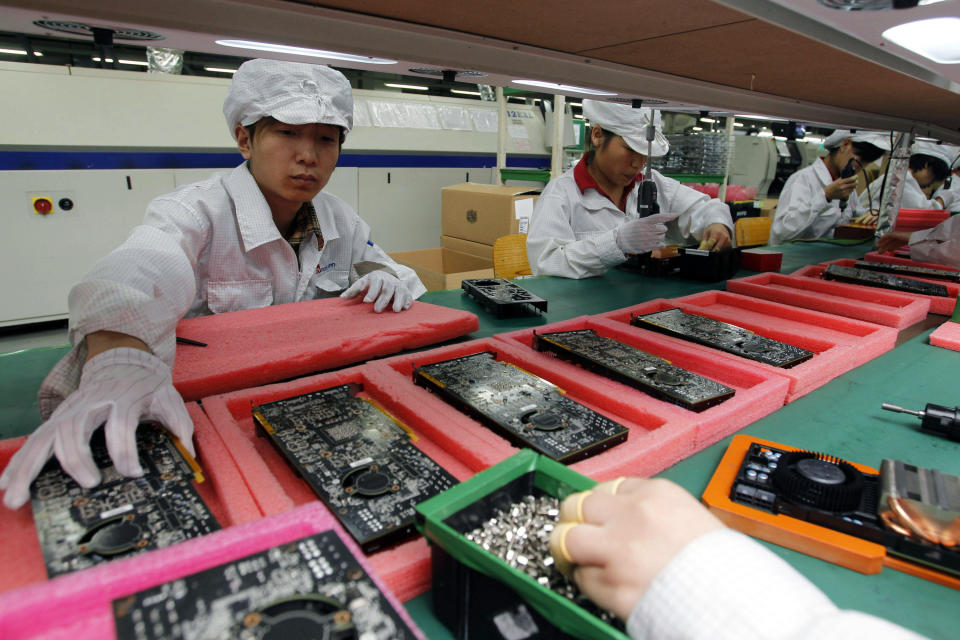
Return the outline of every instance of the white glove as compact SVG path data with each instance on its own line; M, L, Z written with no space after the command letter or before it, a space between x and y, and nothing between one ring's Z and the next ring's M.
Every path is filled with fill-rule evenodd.
M26 503L30 496L29 487L54 452L65 472L86 488L96 486L101 478L89 447L90 436L104 421L107 448L116 470L124 476L134 477L143 475L136 446L136 429L140 421L149 420L160 422L194 455L192 439L193 425L180 395L173 386L170 368L156 356L135 348L114 348L94 357L84 365L79 386L28 439L12 458L0 478L0 489L5 490L4 505L14 510Z
M648 217L629 220L615 229L615 236L617 245L624 254L642 254L665 246L666 223L678 217L678 213L660 213Z
M378 314L385 309L392 299L393 303L392 307L394 312L398 312L408 309L412 304L413 296L398 278L382 270L374 270L360 278L341 294L341 298L352 298L365 291L367 292L362 302L375 302L373 310Z

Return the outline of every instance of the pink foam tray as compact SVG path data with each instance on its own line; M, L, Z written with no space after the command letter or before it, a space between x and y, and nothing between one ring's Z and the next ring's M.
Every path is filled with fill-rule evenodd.
M725 287L730 292L773 301L901 329L923 320L929 311L930 301L890 290L865 287L851 287L844 283L772 273L765 273L754 276L728 280Z
M200 464L204 472L205 481L196 485L199 494L222 527L238 524L262 518L262 512L257 506L231 456L197 403L188 403L187 407L195 426L194 442ZM0 591L5 591L33 583L49 581L29 502L16 511L9 511L0 505L0 538L9 542L0 546L0 565L4 568L0 574ZM27 438L25 436L0 441L0 466L5 467L11 457ZM149 552L143 555L158 554L162 549ZM60 576L51 582L57 582L67 576Z
M317 501L317 496L274 447L268 438L258 436L251 413L254 406L334 386L352 383L362 385L362 394L405 422L417 438L413 444L460 481L467 480L474 472L459 460L454 453L437 443L415 423L407 421L393 413L394 382L370 370L370 364L355 367L285 382L208 397L201 403L215 429L224 441L253 497L265 515L280 513L296 506ZM426 591L430 586L429 552L425 539L418 537L368 556L371 565L397 595L405 601Z
M679 449L671 453L655 448L648 453L645 449L645 439L632 433L626 443L612 450L610 454L631 457L636 468L657 471L719 440L780 408L785 401L789 380L781 375L764 370L742 359L723 354L718 357L700 350L692 351L666 340L664 336L635 332L623 324L604 318L584 316L557 323L498 335L495 337L512 345L521 345L526 355L524 368L543 377L562 376L566 379L580 380L585 388L597 397L597 404L605 404L604 397L617 398L637 406L654 406L670 419L657 430L672 430L675 423L695 432L692 452ZM664 359L677 366L735 389L734 397L701 412L695 412L655 398L635 388L589 371L546 353L535 351L532 346L534 333L591 329L601 336L615 340ZM674 442L683 443L687 441L678 437Z
M294 303L222 314L184 319L177 326L177 336L205 343L206 347L178 344L173 375L174 384L186 400L195 400L212 395L355 364L369 359L442 342L475 331L479 325L477 315L468 312L415 301L408 310L398 313L389 310L378 314L372 310L373 305L354 299L331 298Z
M960 351L960 323L951 321L947 321L934 330L930 335L929 340L932 345L957 351Z
M623 309L613 311L600 315L628 325L632 316L673 308L737 325L762 336L812 351L816 354L810 359L791 368L783 368L761 363L753 363L767 370L789 378L791 382L787 397L788 403L836 377L893 348L897 335L896 329L865 322L722 291L708 291L670 300L657 299ZM690 342L666 336L690 347L698 346ZM632 327L636 331L648 332L647 329ZM710 348L711 353L719 352Z
M895 291L900 294L930 301L930 313L946 315L951 314L957 302L957 297L960 292L960 285L940 280L911 277L911 279L933 282L946 286L949 296L947 297L918 294L907 292ZM850 259L839 259L815 265L808 265L796 271L791 275L801 277L820 279L827 265L834 264L851 267L855 264L856 260ZM839 283L848 286L863 289L885 291L881 288L849 283Z
M486 338L418 353L396 356L366 365L378 370L389 383L391 411L407 423L412 424L458 457L474 471L480 471L516 453L517 448L499 434L412 381L414 367L487 351L496 352L497 360L514 365L544 378L564 390L571 399L621 424L630 430L626 441L570 465L576 471L601 481L624 475L650 475L693 453L697 447L697 418L694 413L659 401L636 402L637 394L616 394L607 387L594 387L593 378L582 370L545 366L541 355L510 341L494 338ZM757 385L762 382L759 377L750 377L745 371L743 380ZM775 396L770 405L778 403L775 382L771 387Z
M916 261L911 259L898 257L889 253L882 253L874 251L875 252L868 252L865 256L865 261L929 268L951 271L960 271L960 269L951 266L935 263Z
M399 615L420 639L424 637L398 600L380 580L353 541L318 502L284 513L216 532L206 536L146 554L116 561L60 577L50 582L32 585L0 595L0 629L5 640L100 640L116 638L112 605L113 600L289 542L314 534L333 529L353 553Z

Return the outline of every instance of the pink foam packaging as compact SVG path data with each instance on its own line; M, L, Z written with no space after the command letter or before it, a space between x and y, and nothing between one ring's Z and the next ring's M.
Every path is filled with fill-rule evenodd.
M918 261L906 258L901 258L888 253L882 253L873 251L866 254L864 258L866 261L920 267L937 269L951 271L960 271L960 269L942 264Z
M937 283L946 286L949 297L935 296L896 291L900 294L930 301L930 313L946 315L951 314L957 302L957 297L960 292L960 285L940 280L911 277L913 279ZM808 265L796 271L792 275L800 277L822 279L821 276L827 265L834 264L851 267L855 264L856 260L850 259L840 259L822 263L818 265ZM839 283L845 286L871 290L885 290L881 288L849 283Z
M569 379L581 379L587 388L595 390L598 395L621 399L638 406L656 406L671 419L658 429L673 429L672 422L695 431L693 451L645 451L644 438L632 434L626 443L610 451L612 455L630 456L636 468L659 470L779 409L785 401L789 379L762 369L747 361L724 354L717 356L680 347L662 336L633 331L622 323L599 317L583 316L541 327L500 334L495 338L523 346L527 356L524 368L543 377L562 375ZM534 333L591 329L600 336L613 339L669 361L674 365L734 388L735 396L700 413L655 398L639 390L555 357L551 354L535 351L532 346Z
M360 302L359 298L349 299L333 298L307 301L182 320L177 327L177 336L205 343L206 347L178 344L173 376L174 384L185 400L197 400L203 397L355 364L369 359L442 342L475 331L479 325L477 315L468 312L415 301L407 311L374 313L372 304Z
M268 438L258 436L252 416L254 406L334 386L352 383L362 385L364 395L392 413L393 382L371 374L370 365L355 367L285 382L208 397L203 400L204 409L215 429L226 444L250 492L265 515L280 513L296 506L318 501L317 496L274 447ZM371 565L398 597L405 601L426 591L430 586L429 552L425 539L418 537L367 557ZM404 421L417 437L413 444L459 480L467 480L474 472L419 429L419 425Z
M730 292L805 308L901 329L923 320L929 311L930 305L928 300L902 294L896 291L863 287L849 287L843 283L771 273L766 273L744 278L728 280L725 288Z
M188 402L187 407L195 426L194 441L200 464L204 472L205 481L197 485L197 490L222 527L226 527L262 518L262 512L257 506L223 442L197 404ZM0 506L0 538L9 543L0 545L0 565L4 568L0 574L0 591L5 591L33 583L48 581L47 574L29 503L13 512ZM5 467L10 458L26 439L26 436L0 441L0 465ZM158 553L163 549L149 552L143 555ZM59 582L64 576L51 581Z
M457 457L475 471L480 471L516 453L517 448L494 431L413 382L414 367L486 351L496 352L498 359L540 376L564 390L570 398L627 427L630 431L626 441L569 466L576 471L600 481L624 475L650 475L689 455L697 448L697 422L693 413L663 402L637 402L636 394L614 394L606 387L596 387L583 370L546 366L540 355L511 341L494 338L486 338L423 352L392 357L369 364L370 368L377 369L390 384L390 410L404 421L415 426Z
M789 378L792 382L786 400L790 402L845 372L894 347L898 331L891 328L833 315L721 291L709 291L671 300L658 299L600 315L628 325L633 315L651 313L673 308L737 325L763 336L812 351L816 354L810 359L791 368L776 367L762 363L754 363L766 370ZM692 347L708 348L675 338L664 336ZM649 331L634 326L637 331Z
M361 564L400 616L420 638L424 637L398 600L381 581L352 540L318 502L277 515L234 527L147 554L116 561L55 579L49 582L29 586L0 595L0 629L5 640L102 640L116 637L111 603L114 599L259 552L271 547L324 531L333 529L358 558Z
M930 335L929 340L932 345L957 351L960 351L960 323L951 321L947 321L934 330Z

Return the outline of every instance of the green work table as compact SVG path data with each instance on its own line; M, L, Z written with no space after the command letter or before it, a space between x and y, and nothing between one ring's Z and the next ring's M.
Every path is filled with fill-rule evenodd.
M874 467L886 456L960 476L960 444L918 431L919 420L912 416L881 411L880 404L886 402L920 410L929 402L951 406L960 403L960 353L928 345L929 327L947 318L932 316L935 321L902 331L897 347L743 429L742 433L796 447L818 451ZM960 592L888 568L875 575L865 575L774 545L768 546L823 590L838 606L877 615L932 638L955 638L960 627ZM577 281L546 277L517 280L519 284L549 302L548 313L496 320L458 290L426 293L421 301L472 311L480 317L480 328L465 339L477 338L629 306L654 298L672 298L710 289L723 289L724 283L708 284L671 278L650 278L613 269L602 277ZM38 422L35 397L42 377L65 351L65 347L24 351L0 356L0 438L32 432ZM675 481L699 497L730 441L729 437L662 472L661 476ZM862 256L868 249L866 244L800 243L777 248L784 251L783 273L790 273L805 265L831 259ZM428 593L407 602L405 606L430 639L446 640L454 636L436 621Z

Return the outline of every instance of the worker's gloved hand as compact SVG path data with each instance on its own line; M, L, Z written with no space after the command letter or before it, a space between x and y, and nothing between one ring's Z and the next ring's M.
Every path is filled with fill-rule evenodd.
M678 213L660 213L648 217L630 220L615 228L615 236L617 245L624 254L642 254L665 246L666 223L678 217Z
M851 177L849 178L839 178L827 185L824 189L825 196L828 201L837 200L847 200L856 187L857 177Z
M170 368L157 357L147 352L131 348L115 348L98 355L88 361L83 369L79 386L28 439L13 457L0 478L0 489L5 490L4 505L14 510L27 502L30 496L29 487L53 452L65 471L86 489L95 486L101 481L100 473L93 459L89 444L92 433L104 422L107 448L117 471L126 477L142 476L135 438L137 425L146 420L159 422L181 441L190 454L194 454L192 439L193 425L180 395L173 386Z
M374 311L378 313L382 312L392 300L393 311L398 312L408 309L412 303L414 297L398 278L382 270L377 270L366 274L360 278L341 294L341 298L352 298L365 291L367 292L362 302L374 302Z

